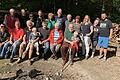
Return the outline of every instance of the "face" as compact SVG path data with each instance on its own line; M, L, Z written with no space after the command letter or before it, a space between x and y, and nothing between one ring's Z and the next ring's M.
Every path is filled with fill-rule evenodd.
M58 30L59 28L59 24L57 23L55 23L55 30Z
M104 12L102 15L101 13L101 19L104 20L108 17L107 16Z
M69 24L68 28L71 33L73 30L73 24Z
M23 14L25 14L26 13L24 9L22 9L21 12Z
M32 28L32 32L35 32L33 33L37 32L37 29L36 28Z
M87 22L89 21L89 16L87 14L84 18L84 21Z
M77 37L78 36L78 32L75 31L74 33L74 37Z
M62 15L62 9L58 9L57 13L59 17L60 16Z
M68 15L67 18L69 20L71 20L72 16L70 15Z
M42 24L43 28L47 28L47 24L43 22Z
M38 11L38 15L41 16L42 16L42 11Z
M76 22L79 22L79 19L75 19Z
M98 25L99 24L99 20L95 20L94 23L94 25Z
M5 27L0 27L0 31L3 32L5 31Z
M10 11L9 11L11 16L14 16L15 14L15 10L14 9L10 9Z
M33 14L29 14L29 18L32 19L33 18Z

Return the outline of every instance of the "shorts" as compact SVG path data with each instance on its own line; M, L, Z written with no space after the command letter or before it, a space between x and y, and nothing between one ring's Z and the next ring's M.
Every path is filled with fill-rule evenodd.
M103 47L104 48L108 48L109 38L107 37L99 37L98 42L98 46L99 48Z

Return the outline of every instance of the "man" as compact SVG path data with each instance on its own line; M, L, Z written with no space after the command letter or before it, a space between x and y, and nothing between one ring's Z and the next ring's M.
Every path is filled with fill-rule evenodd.
M102 54L104 51L104 58L102 59L106 60L107 50L109 41L112 37L112 22L108 19L107 18L107 14L106 13L102 13L101 15L101 19L99 31L99 35L98 46L100 49L100 54L98 58L99 58L99 59L103 57Z
M38 28L38 32L40 32L41 36L40 37L40 41L44 41L45 40L49 37L50 31L47 27L47 22L43 21L42 23L42 27ZM47 53L49 49L50 45L49 46L49 41L43 44L44 48L44 53L43 51L42 57L45 59L43 60L47 60Z
M25 49L27 44L28 44L29 38L29 36L32 31L33 24L32 21L29 20L26 22L27 26L25 29L25 34L23 38L23 42L20 44L19 53L19 57L17 61L15 62L17 63L21 62L22 58L23 55L26 55L24 54L23 53Z
M70 24L72 21L72 15L70 14L67 15L67 20L65 22L65 32L67 28L68 29L69 22Z
M9 15L5 15L4 23L7 28L10 33L14 27L15 29L15 21L18 21L18 19L15 15L15 9L11 9L9 10L10 14Z
M63 67L66 63L68 59L68 55L71 55L71 66L73 63L73 59L76 52L76 49L74 45L73 46L74 42L75 41L72 41L73 34L74 32L73 25L74 24L70 23L67 30L66 30L64 34L66 34L64 36L64 40L63 44L61 48L61 53L63 61L63 65L62 65ZM71 54L68 53L68 48L69 50L70 45L73 45L71 50Z
M59 24L60 30L61 28L64 32L65 26L65 22L66 18L62 16L62 9L58 9L57 13L57 17L56 15L55 18L56 22Z
M0 24L0 58L4 58L6 56L3 54L1 54L2 49L5 43L9 41L10 35L6 30L5 25L4 24Z

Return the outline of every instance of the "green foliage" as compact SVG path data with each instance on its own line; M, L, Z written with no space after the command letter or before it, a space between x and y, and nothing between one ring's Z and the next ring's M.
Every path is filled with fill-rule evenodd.
M90 15L91 19L93 20L97 17L99 17L101 12L102 12L102 8L106 9L105 10L109 15L111 20L114 22L120 23L120 0L2 0L1 9L6 9L4 10L8 9L7 10L11 8L17 8L15 9L19 10L23 8L28 9L30 11L36 11L40 9L44 10L46 13L50 12L54 12L54 13L56 12L58 8L62 8L63 10L63 14L66 14L71 13L73 16L80 15L82 19L86 14Z

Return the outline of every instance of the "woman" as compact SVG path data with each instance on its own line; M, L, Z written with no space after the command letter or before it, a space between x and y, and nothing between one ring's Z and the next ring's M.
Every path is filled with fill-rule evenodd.
M87 15L86 14L81 25L82 41L83 39L82 46L82 54L85 55L85 59L88 59L89 55L90 48L91 40L90 38L93 31L93 27L90 21L90 17ZM85 52L86 50L86 54Z
M48 39L43 41L42 43L44 43L48 41L50 41L50 49L53 54L52 54L51 58L52 58L56 60L57 60L58 56L57 58L57 53L59 50L61 46L63 39L63 34L62 30L59 30L59 24L57 23L55 23L55 27L50 33L50 35Z
M53 13L49 13L48 16L48 25L47 25L50 30L53 30L55 25L54 14Z
M99 30L99 25L100 19L98 17L94 22L93 26L93 30L92 41L92 53L91 58L93 58L95 53L96 47L98 42Z

